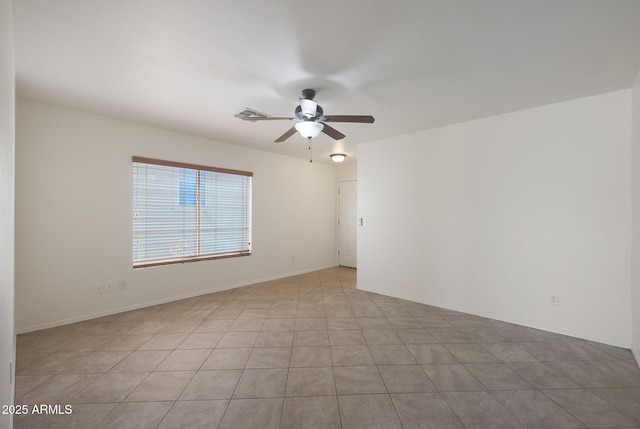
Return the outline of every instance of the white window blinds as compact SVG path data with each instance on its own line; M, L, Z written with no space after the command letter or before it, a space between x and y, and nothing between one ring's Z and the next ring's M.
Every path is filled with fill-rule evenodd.
M251 251L251 197L252 173L138 157L133 157L133 268L217 258L248 255Z

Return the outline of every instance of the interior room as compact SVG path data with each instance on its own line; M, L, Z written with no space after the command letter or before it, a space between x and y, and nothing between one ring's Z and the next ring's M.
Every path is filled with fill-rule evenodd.
M359 1L315 4L192 1L0 0L0 393L0 428L233 428L640 428L640 2L631 0ZM176 218L164 219L168 205Z

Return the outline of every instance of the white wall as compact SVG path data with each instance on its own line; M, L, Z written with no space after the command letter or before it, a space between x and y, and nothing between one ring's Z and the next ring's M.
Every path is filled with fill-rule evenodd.
M337 178L338 182L341 181L346 181L357 180L357 163L350 163L345 165L341 164L337 166Z
M632 258L631 262L632 290L632 350L639 365L640 365L640 71L636 77L632 92L632 199Z
M358 288L616 345L629 347L631 338L630 277L630 231L631 203L630 120L631 90L625 90L358 145L358 216L368 219L368 226L359 228L358 243L359 266ZM559 294L560 306L550 306L550 295Z
M13 370L10 374L10 363L15 361L14 300L14 188L15 148L14 131L15 69L13 39L12 12L12 0L0 0L0 188L0 405L13 403L14 388L13 379ZM0 428L10 428L12 424L11 416L0 413Z
M251 149L18 99L16 114L16 191L16 327L22 332L142 305L319 269L335 265L336 167ZM131 268L131 231L132 155L209 165L253 172L253 256L135 270ZM127 280L128 290L99 295L93 293L97 282Z

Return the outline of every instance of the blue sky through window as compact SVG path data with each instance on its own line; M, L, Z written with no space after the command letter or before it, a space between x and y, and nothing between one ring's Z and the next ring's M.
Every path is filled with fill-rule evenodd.
M197 170L187 169L181 168L179 171L179 206L196 206L197 190L198 184L196 179ZM201 186L200 192L201 194L201 202L206 201L206 186ZM200 184L206 184L206 171L200 171Z

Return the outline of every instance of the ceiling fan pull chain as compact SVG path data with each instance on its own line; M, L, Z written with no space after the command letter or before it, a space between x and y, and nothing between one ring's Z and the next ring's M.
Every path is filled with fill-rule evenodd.
M310 137L308 137L309 145L308 150L309 148L310 163L312 163L312 142L311 144L312 138Z

